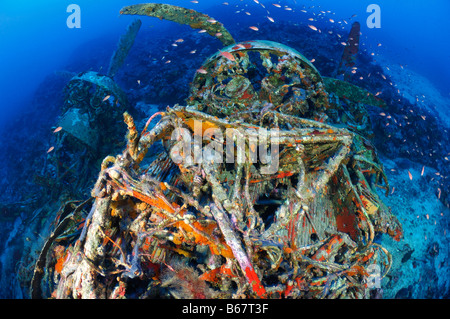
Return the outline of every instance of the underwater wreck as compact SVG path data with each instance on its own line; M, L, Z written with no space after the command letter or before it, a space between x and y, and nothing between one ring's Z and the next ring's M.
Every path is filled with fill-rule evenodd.
M68 84L65 108L58 125L67 142L58 145L69 156L90 156L97 157L99 144L113 143L110 132L117 129L117 119L123 117L126 145L121 154L105 156L90 198L64 203L57 214L53 230L43 246L35 266L30 291L31 298L371 298L376 291L371 283L374 268L378 270L376 279L381 280L389 271L392 260L391 253L373 241L376 235L387 234L397 240L402 238L402 225L377 194L379 188L389 194L389 184L374 146L370 120L365 105L382 107L385 102L365 90L339 79L323 77L301 53L280 43L259 40L236 42L220 22L196 11L163 4L141 4L122 8L121 14L157 17L203 29L220 40L225 47L200 65L190 87L190 94L184 106L176 105L151 116L141 133L137 129L133 118L127 111L127 98L113 79L131 47L140 26L139 20L133 22L114 55L107 76L92 71L76 75ZM350 68L355 51L344 54L344 65ZM74 175L86 171L79 168L71 170Z

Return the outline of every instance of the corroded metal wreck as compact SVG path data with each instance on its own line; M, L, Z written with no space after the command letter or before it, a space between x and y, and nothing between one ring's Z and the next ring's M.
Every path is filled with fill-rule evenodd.
M214 36L220 34L225 47L211 57L197 70L186 106L177 105L151 117L142 132L138 131L132 117L125 111L124 120L128 129L126 149L120 155L105 157L91 197L80 204L69 203L61 208L59 221L44 246L36 265L31 286L31 297L85 298L371 298L372 278L381 279L389 271L391 260L389 252L373 240L378 234L387 234L398 240L402 237L402 226L377 195L377 187L389 192L389 185L376 151L370 141L372 136L370 120L364 105L382 106L383 102L367 91L340 80L322 77L315 67L297 51L281 44L268 41L248 41L236 44L221 23L195 11L167 5L145 4L125 7L120 13L154 16L204 29ZM220 150L226 161L210 160L208 149ZM161 142L165 151L153 155L151 148ZM261 130L277 132L261 142ZM159 121L151 130L147 125L158 117ZM255 159L256 149L268 156ZM267 169L277 160L276 170ZM201 160L193 160L199 153Z

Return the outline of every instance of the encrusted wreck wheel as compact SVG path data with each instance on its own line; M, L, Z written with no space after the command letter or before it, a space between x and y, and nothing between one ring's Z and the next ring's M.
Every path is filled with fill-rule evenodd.
M191 94L188 101L190 105L197 105L198 109L206 113L220 117L233 115L240 111L257 111L275 109L281 113L310 118L318 117L328 106L327 94L324 89L321 76L314 66L302 55L293 49L275 42L259 40L261 41L248 41L228 46L209 58L197 72L191 87Z

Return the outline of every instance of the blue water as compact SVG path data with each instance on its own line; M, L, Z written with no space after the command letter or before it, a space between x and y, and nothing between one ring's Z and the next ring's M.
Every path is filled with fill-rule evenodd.
M0 132L4 131L1 141L4 163L0 178L3 202L14 202L14 195L21 200L27 196L26 191L7 186L16 183L21 167L36 165L42 161L51 142L50 128L58 113L58 99L46 95L57 91L54 87L63 86L63 79L51 75L62 71L79 72L89 70L106 72L110 58L119 38L135 16L122 16L118 13L122 7L140 2L119 0L75 0L71 1L51 0L32 1L26 0L0 0ZM450 13L450 0L303 0L259 0L228 0L228 5L223 4L224 0L200 0L196 3L186 0L164 2L194 9L209 14L224 24L237 39L271 39L281 23L303 26L312 24L320 28L334 28L346 38L354 20L361 23L361 50L381 55L396 65L401 65L427 78L444 98L450 98L450 27L448 20ZM198 31L167 21L140 16L143 23L136 45L132 49L127 61L134 69L127 74L126 65L116 79L134 103L143 96L137 93L136 81L145 78L144 68L140 70L133 58L143 59L148 53L148 60L141 63L153 63L150 70L163 76L168 69L161 61L161 55L173 57L173 63L185 61L189 68L190 50L206 48L198 58L200 63L221 46L219 42L204 35L204 41L187 48L181 45L178 52L169 46L177 37L177 33L190 34ZM450 155L448 147L448 131L443 130L441 114L430 112L435 117L433 127L416 126L415 132L401 133L405 135L398 140L417 134L417 140L410 145L424 145L423 152L430 155L412 159L441 171L449 172L448 163L443 158ZM368 28L365 21L370 14L365 11L372 2L381 7L381 28ZM69 28L66 23L69 15L66 8L73 3L81 7L81 28ZM0 221L5 224L2 239L7 241L9 232L17 233L17 220ZM389 156L409 156L393 141L389 147L385 145ZM18 296L16 288L2 286L0 296L9 298ZM152 37L156 40L167 38L167 43L155 48L152 44ZM449 183L446 178L440 185L443 197ZM27 139L40 140L38 152ZM249 26L262 26L259 32L248 31ZM288 43L302 52L302 43ZM287 33L283 37L287 44L294 35ZM22 220L27 217L25 211L15 215ZM315 65L320 71L326 73L325 66ZM188 72L190 78L194 73L194 65ZM11 132L16 132L14 139L7 138ZM267 15L274 19L274 24L268 22ZM32 114L24 121L23 114ZM428 140L421 134L428 131ZM274 7L272 3L281 4L281 8ZM162 105L165 101L159 100L154 103ZM450 105L441 105L440 108L449 108ZM1 243L0 250L7 250ZM47 103L54 103L52 107L47 107ZM1 275L5 276L5 264ZM24 137L21 145L20 133ZM179 101L169 100L166 104ZM294 10L285 10L286 6ZM308 18L318 20L310 22ZM408 149L413 153L413 146Z
M63 68L80 44L93 40L92 50L96 50L95 41L104 39L117 37L133 17L121 17L118 13L123 6L139 3L134 1L93 1L81 0L72 2L53 0L32 1L20 0L2 0L0 4L0 68L1 72L0 83L0 118L3 122L17 115L29 102L33 93L46 74ZM388 50L398 63L409 66L427 77L448 97L450 96L450 63L450 45L448 39L450 32L448 17L450 13L450 3L445 0L422 1L418 0L381 0L374 2L381 7L381 29L369 29L362 23L362 33L367 37L366 44L373 47L382 42L384 50ZM302 1L279 1L279 3L295 8L316 6L311 11L329 10L335 13L335 20L348 18L355 14L358 21L362 22L370 15L366 11L367 6L375 1L358 1L354 0L336 1ZM246 26L250 20L263 20L266 13L264 9L253 1L231 1L229 7L222 6L222 20L231 23L241 21L241 26ZM261 1L275 19L295 22L303 20L303 13L285 11L272 6L277 1ZM78 4L82 11L80 29L69 29L66 25L66 20L70 13L66 12L67 6L72 3ZM209 10L225 1L201 1L197 4L186 1L166 1L166 3L194 8L198 10ZM153 25L164 28L173 26L170 22L163 23L155 19L151 20L143 19L145 26ZM241 8L253 12L252 16L232 13Z

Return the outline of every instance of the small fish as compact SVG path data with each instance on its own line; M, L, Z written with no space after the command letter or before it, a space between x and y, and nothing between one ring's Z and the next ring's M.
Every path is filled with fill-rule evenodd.
M200 29L202 30L198 31L198 33L204 33L208 31L204 29Z
M110 95L107 95L103 100L103 102L109 99L110 97Z
M137 80L138 85L140 86L141 85L141 81L139 80Z
M379 43L377 45L378 47L382 47L380 46L383 44Z
M309 61L312 63L316 62L315 61L314 57L312 60Z
M274 22L274 19L269 16L267 16L267 18L270 22Z
M171 63L171 60L168 60L164 63L166 64Z
M423 176L425 167L423 166L421 173L421 176Z
M316 27L312 25L308 25L308 27L315 31L317 31L317 28Z
M221 37L223 34L219 32L215 34L215 37Z
M251 26L249 27L251 30L258 31L260 30L255 26Z
M225 5L229 5L229 3L227 2L225 2L221 4Z
M281 8L281 5L279 4L274 3L273 6L278 7L276 8Z
M330 19L328 20L332 23L336 22L332 19Z
M193 50L189 52L191 53L189 54L195 54L197 50Z
M192 2L190 3L198 4L199 2L195 0L189 2Z
M176 43L180 43L184 42L184 39L180 38L181 39L178 39L174 42Z
M47 153L49 153L53 151L54 150L54 146L51 146L47 151Z
M251 13L249 12L244 12L248 15L251 15Z
M53 132L54 133L56 133L62 130L62 127L60 126L56 128Z
M198 73L203 74L207 74L208 73L207 70L203 69L204 68L200 68L195 71Z
M206 21L213 24L217 23L217 20L213 19L209 19Z
M179 46L175 43L173 43L172 46L176 47Z
M379 113L381 116L385 116L387 115L383 112Z
M346 46L348 44L345 42L341 42L341 45Z
M219 51L221 52L220 55L233 62L235 61L235 57L229 52L223 51Z
M410 171L408 169L408 174L411 181L413 178L413 177Z
M292 8L288 7L286 7L285 10L290 11L292 11Z

